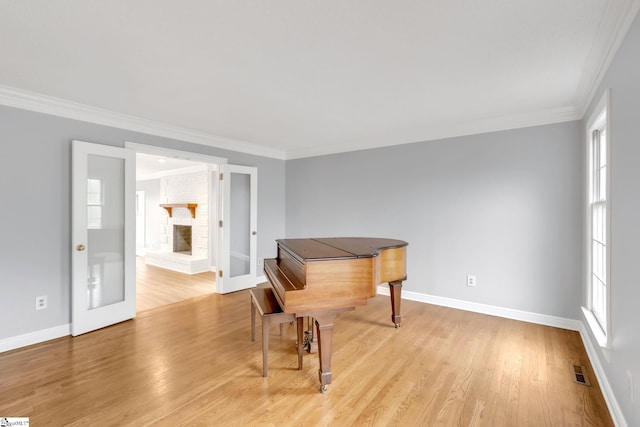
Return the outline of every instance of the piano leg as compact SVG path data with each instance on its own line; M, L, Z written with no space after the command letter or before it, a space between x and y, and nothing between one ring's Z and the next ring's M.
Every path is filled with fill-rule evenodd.
M400 306L401 308L401 298L402 280L398 281L389 282L390 290L391 301L392 311L392 321L397 329L399 328L401 323Z
M318 311L310 314L314 319L318 334L318 348L320 369L319 370L319 378L321 385L320 391L325 394L332 379L331 364L334 321L340 313L355 309L355 307L347 307L338 309Z
M334 321L338 313L329 313L325 316L316 317L315 320L318 332L318 338L319 360L320 365L319 374L319 378L321 385L321 392L325 393L332 380L331 365L332 345Z

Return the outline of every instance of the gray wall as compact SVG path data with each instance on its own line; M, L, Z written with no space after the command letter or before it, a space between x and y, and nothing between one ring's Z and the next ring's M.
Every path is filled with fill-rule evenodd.
M262 258L275 256L275 239L284 237L285 169L284 161L213 148L139 133L0 106L0 143L2 147L0 162L1 195L5 205L0 210L0 225L2 229L2 244L0 248L0 304L3 319L0 323L0 340L70 323L71 242L70 238L71 140L75 139L122 147L128 141L222 157L226 157L230 163L257 167L259 176L258 199L259 225L258 256ZM35 296L49 295L49 306L48 310L35 311Z
M579 317L578 299L581 294L582 240L582 165L581 122L565 123L296 160L287 162L287 237L356 235L398 238L408 241L408 278L403 289L419 293L574 319ZM466 274L477 275L477 288L466 287Z
M610 88L611 152L611 191L610 202L611 224L611 274L610 278L612 346L609 350L599 349L596 341L591 337L612 388L630 426L640 426L640 308L640 281L637 268L640 262L640 163L640 16L637 16L618 51L585 117L587 121L605 89ZM635 404L630 401L627 385L627 369L633 374L635 382Z

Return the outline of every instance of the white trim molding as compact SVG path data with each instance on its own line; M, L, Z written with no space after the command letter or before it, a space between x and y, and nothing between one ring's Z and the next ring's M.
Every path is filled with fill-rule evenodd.
M610 96L610 89L606 88L595 106L585 126L585 183L585 216L584 233L588 240L583 249L584 263L586 302L586 310L590 311L591 315L585 315L586 325L592 328L594 336L602 347L608 346L611 333L611 317L610 300L611 278L610 274L611 254L611 217L612 211L611 202L611 175L612 165L610 152L612 144ZM606 145L606 198L605 235L606 260L604 281L606 285L604 312L604 326L597 322L593 312L592 259L592 241L593 237L592 211L593 197L591 193L595 186L593 180L593 145L592 132L603 127L607 140Z
M32 332L25 334L0 340L0 353L43 342L62 337L71 335L71 324L66 324L55 327Z
M613 59L640 9L640 0L620 0L607 2L607 7L585 67L576 92L577 96L575 102L581 116L585 114L599 87Z
M163 137L229 150L261 156L284 160L286 155L283 151L269 148L248 142L202 133L179 127L91 106L3 85L0 85L0 105L42 113L65 118Z
M404 139L381 137L376 140L371 139L352 141L344 141L334 144L325 144L313 147L283 151L244 141L198 132L172 125L95 107L0 84L0 105L106 126L229 150L283 160L293 159L412 143L519 128L556 123L581 119L582 112L571 106L523 114L510 115L441 126L430 126Z
M317 156L384 147L472 135L558 123L582 119L581 112L570 106L558 108L522 114L507 115L479 120L475 120L445 125L430 125L403 139L394 137L383 136L366 138L366 140L344 141L334 144L325 144L318 146L288 150L286 154L286 160Z
M609 382L603 367L598 356L595 348L589 336L589 326L581 323L582 327L579 331L589 359L594 371L608 408L614 422L614 425L620 427L627 427L628 425L625 419L622 411ZM604 347L600 347L600 351L605 352L605 356L606 358L608 349Z
M447 307L489 315L554 327L576 331L580 331L582 327L582 323L578 320L559 317L512 309L472 302L437 296L402 290L402 298L404 299ZM389 287L382 285L378 287L378 293L384 295L389 295Z

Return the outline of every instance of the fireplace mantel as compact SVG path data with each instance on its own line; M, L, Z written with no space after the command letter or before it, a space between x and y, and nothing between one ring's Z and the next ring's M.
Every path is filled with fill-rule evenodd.
M194 203L176 203L174 204L160 204L160 207L164 208L168 213L170 218L171 216L172 218L172 212L173 208L184 208L189 209L193 218L196 218L196 209L198 205Z

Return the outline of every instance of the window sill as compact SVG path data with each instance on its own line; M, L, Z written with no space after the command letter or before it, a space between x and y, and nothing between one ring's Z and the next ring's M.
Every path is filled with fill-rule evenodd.
M584 316L591 331L599 345L602 348L609 349L609 342L607 336L602 329L600 325L591 311L585 307L581 307Z

